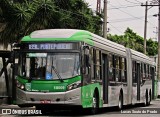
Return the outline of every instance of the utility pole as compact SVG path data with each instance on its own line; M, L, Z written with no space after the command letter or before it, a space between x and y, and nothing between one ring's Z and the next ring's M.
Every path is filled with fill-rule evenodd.
M157 26L153 28L155 28L155 31L152 32L155 33L155 41L159 42L158 41L158 27Z
M103 37L106 38L107 38L107 0L104 0L104 18L103 31Z
M144 54L146 54L146 43L147 29L147 19L148 5L148 1L146 1L145 12L145 18L144 31Z
M158 17L158 68L157 66L158 70L158 74L157 72L159 83L160 81L160 0L159 0L158 5L159 5L158 8L159 6ZM160 86L159 85L159 87L160 87Z
M157 65L158 72L157 70L158 73L157 74L158 78L157 76L158 84L158 89L157 96L160 97L160 0L158 2L159 7L158 16L158 67Z
M159 11L158 12L158 59L157 72L158 88L158 96L160 96L160 0L153 0L151 4L146 6L152 6L150 7L157 6L158 6ZM147 5L143 5L143 4L140 6L145 6ZM154 4L157 3L159 4ZM153 4L152 5L152 3L153 3Z
M101 9L101 0L97 0L97 5L96 12L99 13L100 13Z

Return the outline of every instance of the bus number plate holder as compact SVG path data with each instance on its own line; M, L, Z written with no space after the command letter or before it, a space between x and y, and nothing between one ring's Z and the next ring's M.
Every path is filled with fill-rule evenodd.
M51 100L40 100L42 104L47 104L51 103Z

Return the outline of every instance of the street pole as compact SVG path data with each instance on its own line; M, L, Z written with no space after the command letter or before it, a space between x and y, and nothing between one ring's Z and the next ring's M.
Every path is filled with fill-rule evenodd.
M148 1L146 1L145 12L145 18L144 31L144 54L146 54L146 43L147 29L147 17L148 5Z
M99 13L100 13L101 9L101 0L97 0L97 5L96 12Z
M106 38L107 38L107 0L104 0L104 18L103 31L103 37Z
M156 3L152 4L146 6L152 6L150 7L157 6L158 6L159 11L158 12L158 59L157 70L157 74L158 86L158 90L157 88L158 92L158 96L160 97L160 0L156 0L155 2L159 4L154 4ZM147 5L143 5L143 4L140 6L145 6Z
M158 84L158 96L160 96L160 0L159 1L158 6L159 4L158 8L159 6L158 17L158 64L157 68L158 70L157 74L158 78L157 76Z

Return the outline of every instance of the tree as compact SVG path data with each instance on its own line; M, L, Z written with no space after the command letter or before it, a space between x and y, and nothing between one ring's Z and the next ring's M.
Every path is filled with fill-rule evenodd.
M31 4L25 4L15 3L13 4L12 2L5 0L1 0L0 3L0 7L2 11L2 14L1 14L4 20L3 23L7 24L6 25L4 29L0 34L0 42L6 46L9 44L7 43L11 43L18 40L18 39L23 36L22 35L24 31L25 27L29 21L31 17L32 9L30 8L32 8Z
M143 53L143 43L144 39L140 36L138 35L134 32L133 31L133 30L129 28L128 27L124 33L124 35L113 35L109 34L108 33L107 38L110 40L125 46L126 47L133 49L142 53ZM158 47L158 43L153 41L150 39L148 40L147 41L147 55L149 55L153 56L157 54Z
M154 56L155 55L157 55L158 51L158 42L152 41L152 39L148 39L150 40L147 40L146 46L147 44L147 50L146 48L148 55Z
M5 25L4 31L0 32L0 43L4 44L6 46L10 43L16 42L22 38L23 36L27 35L36 30L42 29L67 28L79 29L88 30L92 32L97 34L101 34L101 17L97 16L94 15L94 14L88 6L89 5L82 0L1 0L0 3L0 23L3 19L3 22Z

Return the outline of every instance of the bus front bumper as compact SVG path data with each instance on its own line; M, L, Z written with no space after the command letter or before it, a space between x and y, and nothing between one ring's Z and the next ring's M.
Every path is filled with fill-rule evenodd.
M21 104L24 105L28 105L45 104L54 104L58 105L56 104L62 105L60 104L65 105L63 104L70 105L81 105L81 88L74 89L69 91L63 92L46 92L48 93L42 92L27 92L17 88L17 93L16 104L21 105Z

